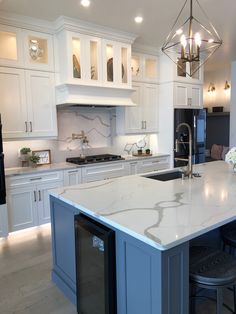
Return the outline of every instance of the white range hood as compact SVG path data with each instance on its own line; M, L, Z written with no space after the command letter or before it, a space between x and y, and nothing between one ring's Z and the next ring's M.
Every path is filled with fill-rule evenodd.
M131 88L116 88L96 86L92 86L69 84L63 84L56 87L56 104L65 106L66 105L81 105L104 106L136 106L136 104L132 101L131 97L134 90Z

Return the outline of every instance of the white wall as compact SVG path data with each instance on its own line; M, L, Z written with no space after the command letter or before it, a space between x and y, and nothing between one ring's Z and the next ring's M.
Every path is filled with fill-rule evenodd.
M229 112L230 110L230 90L226 91L224 89L225 81L227 80L230 84L231 86L231 65L230 63L218 68L217 66L215 70L205 71L204 74L204 107L207 107L209 112L211 112L213 106L223 106L225 112ZM211 93L208 92L208 88L210 83L214 83L216 89L215 92Z
M58 111L58 139L32 140L10 141L4 142L5 167L17 167L21 165L19 158L19 150L23 147L29 147L33 150L50 149L51 151L52 162L64 162L68 156L69 157L79 156L81 154L90 155L94 154L111 153L126 155L128 153L124 151L126 144L130 144L128 148L132 147L131 152L137 150L137 147L134 143L140 142L141 146L144 139L145 144L145 148L150 148L155 154L157 151L157 135L147 135L117 136L115 130L115 124L116 116L115 109L91 108L76 108L78 109L66 110L62 110ZM88 145L82 145L81 140L72 140L72 133L80 133L83 129L89 141Z
M231 92L231 110L230 119L230 145L231 147L236 146L236 61L234 61L233 63L232 61L231 76L231 81L232 85Z

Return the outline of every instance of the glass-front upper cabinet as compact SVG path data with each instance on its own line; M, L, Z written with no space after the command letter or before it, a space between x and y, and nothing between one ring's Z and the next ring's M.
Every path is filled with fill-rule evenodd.
M101 39L99 38L94 38L87 36L86 45L87 51L86 55L90 57L89 58L86 63L87 65L87 79L89 80L91 84L95 84L96 85L101 83L102 77L102 60L101 43Z
M118 42L103 40L103 70L104 84L110 86L126 88L131 86L131 51L130 46Z
M4 66L16 66L18 67L23 66L23 59L21 42L21 30L17 28L4 25L0 25L0 64Z
M54 69L53 46L53 39L51 35L43 33L27 31L24 31L24 54L25 64L27 68L37 69L42 70L49 71L53 71Z
M132 79L135 81L153 82L157 82L158 80L158 58L155 56L137 53L133 53L132 56L131 65Z

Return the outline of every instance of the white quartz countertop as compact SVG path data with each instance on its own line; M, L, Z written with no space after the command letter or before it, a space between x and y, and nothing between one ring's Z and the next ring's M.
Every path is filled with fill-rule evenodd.
M93 166L95 165L94 163L81 165L77 165L72 163L64 162L60 162L62 163L54 163L47 165L40 165L34 168L32 167L21 167L9 168L5 168L5 176L7 177L11 176L22 175L38 173L49 171L54 171L70 169L76 168ZM155 154L151 156L131 156L125 155L127 156L121 156L126 159L122 160L112 161L112 162L133 161L148 159L152 158L170 156L168 154L164 154L158 153L160 154ZM103 164L101 163L97 163L97 165Z
M161 250L168 249L198 236L206 232L214 229L236 218L236 173L232 172L232 167L223 161L218 161L194 166L194 170L200 173L202 177L190 179L178 179L164 182L150 179L137 175L129 176L103 181L95 182L53 190L50 194L61 200L94 217L107 224L125 232Z

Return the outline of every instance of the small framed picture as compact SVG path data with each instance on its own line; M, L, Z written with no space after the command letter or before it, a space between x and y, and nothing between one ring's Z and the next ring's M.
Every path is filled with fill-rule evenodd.
M40 165L49 164L51 163L51 154L50 150L39 150L35 151L32 151L32 154L39 156L40 158L39 162L36 164Z

